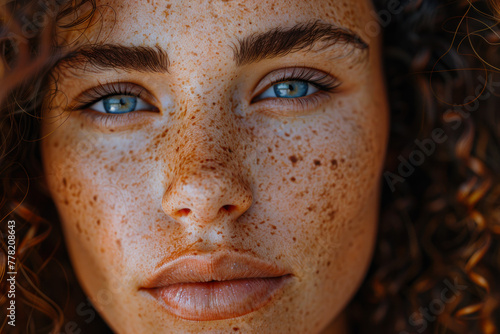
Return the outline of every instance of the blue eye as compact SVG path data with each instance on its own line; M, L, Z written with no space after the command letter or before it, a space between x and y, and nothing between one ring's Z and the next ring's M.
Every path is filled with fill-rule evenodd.
M309 83L305 81L294 80L292 81L286 81L275 84L268 89L259 96L258 99L259 100L267 98L298 98L303 97L309 95L318 91L318 88Z
M277 97L288 98L297 97L301 97L306 95L308 90L308 84L304 82L298 81L291 81L289 82L285 82L279 83L273 86L274 88L274 92Z
M102 99L90 106L90 109L104 113L115 114L121 114L139 110L151 110L155 108L141 99L135 96L131 95L113 95Z

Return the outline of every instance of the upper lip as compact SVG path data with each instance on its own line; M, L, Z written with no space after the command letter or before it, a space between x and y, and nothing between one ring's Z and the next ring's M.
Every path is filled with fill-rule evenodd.
M180 283L188 283L218 281L223 281L248 278L280 277L289 274L288 271L274 264L249 255L236 253L219 253L217 254L191 255L181 256L172 261L168 262L162 266L150 277L145 281L144 288L152 289Z

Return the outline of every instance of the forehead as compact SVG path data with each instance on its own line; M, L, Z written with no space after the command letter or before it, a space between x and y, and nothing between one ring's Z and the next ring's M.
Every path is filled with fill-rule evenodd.
M195 45L201 51L225 44L255 32L261 32L277 27L286 27L299 23L319 19L351 30L369 43L370 38L364 32L368 20L373 19L371 15L372 5L370 0L309 0L305 1L287 0L283 1L245 0L203 0L189 1L181 0L173 1L137 0L131 1L115 0L98 1L101 24L97 24L90 30L94 41L99 42L103 41L129 45L160 45L169 49L180 48L184 45Z

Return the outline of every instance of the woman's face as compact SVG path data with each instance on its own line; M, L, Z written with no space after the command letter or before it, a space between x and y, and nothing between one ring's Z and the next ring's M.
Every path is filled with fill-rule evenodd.
M388 111L381 63L380 36L373 37L364 29L373 19L370 0L308 1L211 1L188 2L113 1L98 3L103 17L85 32L88 44L82 44L77 54L56 69L58 92L44 112L41 147L47 186L59 212L72 262L82 287L106 321L118 333L292 333L318 333L339 316L360 285L370 261L376 233L380 179L388 131Z

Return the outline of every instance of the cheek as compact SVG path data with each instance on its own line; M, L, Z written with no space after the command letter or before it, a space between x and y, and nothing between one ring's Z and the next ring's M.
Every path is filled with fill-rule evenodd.
M279 126L259 127L256 137L262 142L266 139L266 145L259 149L256 159L254 178L258 179L259 191L256 195L268 210L267 216L271 217L277 229L273 231L274 245L281 245L282 255L293 264L295 271L302 281L302 291L297 292L297 300L301 300L304 310L318 309L317 320L322 321L330 316L334 310L339 311L346 304L361 282L370 261L376 235L381 170L384 158L386 130L384 118L366 117L377 112L382 114L383 110L365 110L361 113L351 108L347 113L331 112L315 121L295 120ZM303 296L315 296L314 300ZM334 110L343 110L340 106Z
M109 151L105 138L76 128L74 122L68 122L47 137L41 144L42 158L48 187L58 211L72 261L86 291L96 291L97 287L111 279L112 272L117 272L123 264L122 247L122 237L118 232L119 214L123 212L129 196L119 184L119 179L125 177L126 163L120 165L119 162L124 153L120 150Z
M373 226L376 222L373 218L373 211L377 206L379 176L382 159L377 154L376 145L364 129L354 122L334 123L323 122L316 127L317 135L312 132L301 133L304 143L292 145L285 150L293 152L288 158L292 167L281 175L289 176L284 181L280 201L287 210L295 215L294 233L302 246L304 254L314 261L324 258L335 262L338 255L351 252L351 248L373 235L368 230L373 231Z
M307 251L315 261L316 273L321 277L323 282L333 282L325 276L332 275L336 277L335 282L343 281L348 285L352 282L356 282L351 275L360 275L371 258L371 248L375 239L378 214L380 183L380 175L383 163L385 148L385 128L383 120L374 122L368 110L361 112L352 107L349 117L342 115L330 122L324 122L318 127L319 131L313 146L314 150L303 160L309 160L308 167L301 173L309 176L303 187L310 189L311 194L306 207L301 210L309 224L301 232L309 237ZM300 198L295 201L299 206L305 200ZM317 162L313 160L316 156Z
M316 229L320 235L338 226L332 222L343 220L349 220L372 205L371 198L378 189L379 178L385 151L385 128L383 120L370 122L366 120L370 112L359 113L355 110L346 108L346 112L336 112L343 109L341 105L333 108L315 119L296 119L278 124L261 123L255 125L255 155L250 163L253 164L253 178L257 187L256 196L264 203L269 202L276 212L292 214L294 218L284 224L283 229L295 228L301 237L309 235Z

